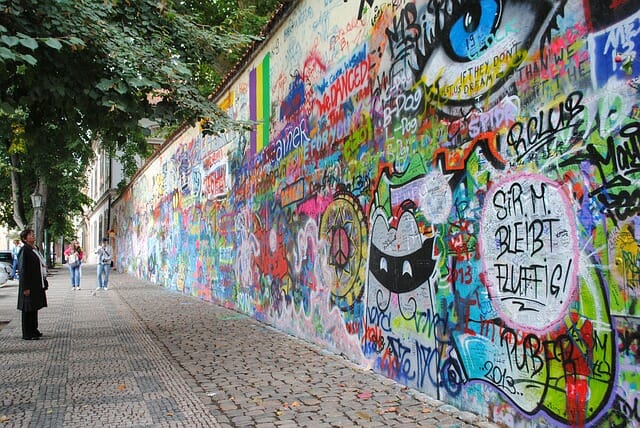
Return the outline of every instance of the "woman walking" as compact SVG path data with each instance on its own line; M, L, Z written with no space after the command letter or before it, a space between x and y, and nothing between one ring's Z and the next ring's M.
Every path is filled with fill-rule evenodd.
M45 277L46 273L44 260L35 247L35 235L32 229L24 229L20 235L20 239L24 244L18 256L19 288L17 309L22 311L22 338L25 340L37 340L43 335L38 329L38 310L47 306L46 291L46 281Z
M80 246L78 241L74 241L65 249L64 254L66 256L71 280L72 290L80 290L80 279L81 275L80 271L83 258L83 251Z

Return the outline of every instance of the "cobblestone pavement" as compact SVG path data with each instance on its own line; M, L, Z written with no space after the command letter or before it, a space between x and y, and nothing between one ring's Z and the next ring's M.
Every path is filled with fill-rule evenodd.
M220 427L352 427L497 427L484 419L459 410L355 365L339 356L324 352L320 348L277 331L246 316L195 298L174 293L126 275L111 273L109 291L95 291L95 266L83 266L82 291L71 291L67 269L56 269L50 277L49 307L40 311L39 324L44 336L39 342L21 340L20 314L16 309L17 281L11 281L0 288L0 427Z

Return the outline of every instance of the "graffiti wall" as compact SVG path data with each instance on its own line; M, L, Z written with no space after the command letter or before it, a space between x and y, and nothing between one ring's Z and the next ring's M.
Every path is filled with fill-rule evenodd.
M218 101L233 118L256 121L254 131L205 136L192 127L177 135L145 168L117 202L119 269L175 290L229 307L345 356L396 381L509 426L638 426L640 422L640 109L640 10L634 0L301 0Z

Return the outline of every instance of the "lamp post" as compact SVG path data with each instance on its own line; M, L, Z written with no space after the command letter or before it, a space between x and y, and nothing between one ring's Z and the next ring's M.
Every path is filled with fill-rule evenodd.
M31 194L31 199L34 212L34 232L36 239L36 247L38 247L38 228L40 212L42 201L42 196L37 189Z

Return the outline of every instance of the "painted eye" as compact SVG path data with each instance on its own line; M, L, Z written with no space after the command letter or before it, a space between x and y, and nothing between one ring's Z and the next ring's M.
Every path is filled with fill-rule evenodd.
M406 260L403 262L402 271L402 276L405 276L406 273L409 277L413 277L412 269L411 264L408 260Z
M385 257L382 257L380 260L380 270L383 271L388 272L388 270L387 261Z
M459 8L449 20L450 25L447 33L445 29L443 40L445 48L452 59L463 62L470 61L478 58L493 43L496 30L499 24L502 6L500 0L474 0L469 2L463 7Z

